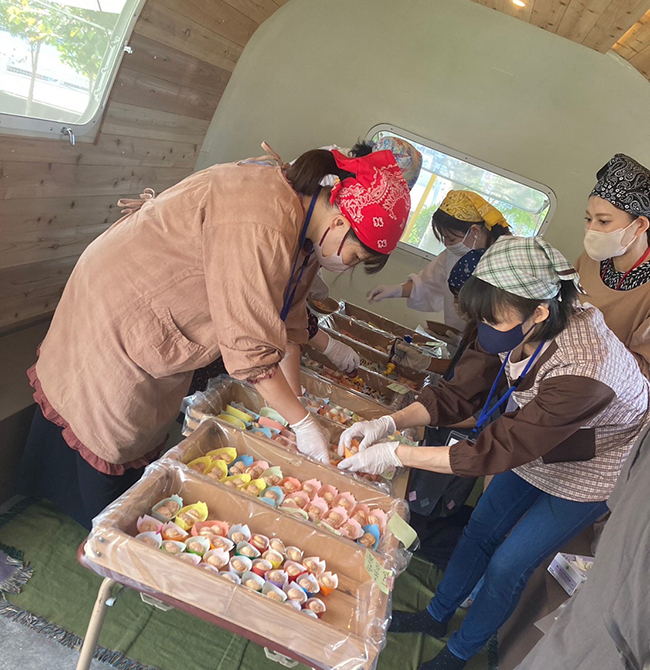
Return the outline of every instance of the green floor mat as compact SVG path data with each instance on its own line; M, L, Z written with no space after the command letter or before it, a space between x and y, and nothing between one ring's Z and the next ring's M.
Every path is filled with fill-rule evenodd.
M33 575L20 594L10 594L0 612L74 647L85 633L101 578L77 564L75 552L87 533L77 524L47 504L22 505L0 520L0 543L22 551L25 559L33 568ZM126 590L112 609L108 611L99 642L104 649L99 657L120 669L151 667L161 670L175 670L187 666L207 670L278 670L281 666L265 657L264 648L177 610L162 612L142 603L138 593ZM419 664L435 656L443 644L424 635L389 635L387 646L380 656L378 670L416 670ZM395 609L416 610L426 606L441 575L437 569L415 558L408 571L397 580L394 596ZM490 647L468 664L467 670L491 670L496 668L494 648ZM459 618L452 623L453 630L461 623Z

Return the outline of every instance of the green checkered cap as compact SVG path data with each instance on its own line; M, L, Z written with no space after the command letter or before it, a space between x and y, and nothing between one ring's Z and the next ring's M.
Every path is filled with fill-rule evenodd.
M562 281L571 280L581 292L578 273L562 254L542 239L538 237L525 237L504 236L489 248L480 261L474 272L474 276L493 286L515 295L529 299L542 300L552 299L558 295Z

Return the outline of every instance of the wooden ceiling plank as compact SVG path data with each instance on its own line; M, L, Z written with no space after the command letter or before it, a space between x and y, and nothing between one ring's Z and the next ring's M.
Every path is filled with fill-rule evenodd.
M50 162L89 165L118 165L170 167L179 167L194 168L200 146L195 144L129 137L124 135L111 135L103 133L96 144L78 142L73 148L69 143L54 140L9 136L4 136L0 142L0 161L25 161L46 163Z
M223 93L231 75L229 71L187 54L137 33L133 33L128 45L132 48L132 54L125 54L122 66L141 73L150 75L197 90L218 96Z
M150 0L145 5L135 28L135 32L144 36L219 67L232 72L242 52L242 47L211 31L199 24Z
M563 18L568 6L568 0L536 0L535 5L532 11L530 21L531 24L553 33L556 32Z
M631 65L637 69L643 75L650 80L650 45L633 56L629 61Z
M610 4L612 0L570 0L566 11L557 31L557 34L570 40L575 42L582 43L601 17Z
M621 55L628 60L636 54L644 50L650 43L650 10L633 26L625 34L617 43L614 48Z
M221 0L177 0L155 0L156 5L165 7L201 25L215 33L237 44L243 48L259 25L246 15Z
M274 13L279 7L271 0L223 0L228 4L243 13L257 23L261 24Z
M94 166L92 170L82 165L56 164L37 164L26 162L13 162L5 161L2 167L2 184L0 188L0 195L3 199L52 197L64 193L72 196L113 195L117 198L141 193L145 187L150 187L157 191L161 191L186 177L191 171L184 168L133 167L125 166L121 169L116 166Z
M112 101L130 104L180 115L211 121L221 96L212 95L147 74L122 67L113 87L111 96Z
M170 141L202 144L209 125L207 121L140 107L123 103L111 102L108 107L103 121L102 132L110 134Z
M650 0L613 0L583 41L583 45L602 53L608 52L622 36L650 10Z
M33 198L0 200L0 219L2 223L2 234L14 234L21 230L28 233L37 232L44 235L52 230L89 225L108 224L113 223L121 217L116 197L112 194L108 196Z

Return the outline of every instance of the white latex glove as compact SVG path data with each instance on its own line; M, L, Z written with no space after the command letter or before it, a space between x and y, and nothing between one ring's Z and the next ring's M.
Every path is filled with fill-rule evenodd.
M388 442L376 444L362 451L349 458L345 459L338 464L339 469L351 471L358 471L370 474L382 474L388 470L393 468L400 467L403 465L396 453L399 442Z
M325 464L330 464L329 451L329 440L322 429L315 420L310 412L302 420L290 426L295 433L298 451L312 458Z
M340 372L350 373L357 369L360 365L360 358L357 352L351 347L338 340L333 338L328 335L329 342L323 353L336 367Z
M386 286L382 285L374 287L367 293L366 297L368 302L371 303L377 302L392 298L397 298L402 296L402 284L398 285L392 285Z
M394 420L391 415L387 415L374 420L355 423L341 434L338 448L338 452L341 457L344 453L344 447L350 448L352 439L361 439L359 451L363 450L395 433L396 431L396 425Z

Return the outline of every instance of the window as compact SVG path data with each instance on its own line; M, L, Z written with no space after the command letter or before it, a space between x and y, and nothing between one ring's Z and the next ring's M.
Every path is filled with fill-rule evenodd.
M398 136L412 143L423 154L423 167L417 182L411 192L411 213L399 247L428 258L439 254L445 248L434 235L431 225L432 216L450 190L471 190L480 194L504 215L515 235L530 236L541 234L555 208L555 196L549 188L460 154L398 128L382 125L371 129L368 138L376 140L386 135Z
M140 0L0 0L0 127L61 133L61 124L72 126L76 133L97 121L136 17L136 12L142 4Z

